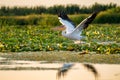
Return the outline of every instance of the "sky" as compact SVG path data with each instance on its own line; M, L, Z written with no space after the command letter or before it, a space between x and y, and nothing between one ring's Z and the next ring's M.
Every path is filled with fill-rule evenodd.
M29 7L38 6L42 5L47 7L55 5L60 5L73 4L77 4L81 6L86 5L84 6L89 6L95 3L95 2L103 4L108 4L112 2L113 3L115 3L120 6L120 0L0 0L0 7L3 6L11 6L9 7L18 6L25 6Z

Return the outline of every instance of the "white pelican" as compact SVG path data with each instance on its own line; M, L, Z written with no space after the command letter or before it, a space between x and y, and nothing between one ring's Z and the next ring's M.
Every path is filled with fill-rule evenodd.
M61 24L62 23L66 28L66 29L62 31L62 36L63 36L72 40L78 40L76 41L80 40L79 41L84 38L81 34L84 28L85 29L86 29L90 23L94 20L98 13L98 11L95 12L87 18L85 19L84 19L76 28L74 24L64 12L62 12L58 14L58 18Z

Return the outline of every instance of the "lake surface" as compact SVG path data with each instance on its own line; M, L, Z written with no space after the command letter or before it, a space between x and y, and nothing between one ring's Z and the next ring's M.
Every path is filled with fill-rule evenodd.
M62 80L120 80L120 64L100 64L84 63L70 63L75 65L67 72L65 76L62 76L58 78L57 76L59 71L63 65L65 63L60 62L48 63L44 61L28 61L12 60L7 60L4 58L0 58L0 79L3 80L59 80L57 79ZM96 70L98 73L97 79L91 70L84 67L84 64L89 64L93 66Z

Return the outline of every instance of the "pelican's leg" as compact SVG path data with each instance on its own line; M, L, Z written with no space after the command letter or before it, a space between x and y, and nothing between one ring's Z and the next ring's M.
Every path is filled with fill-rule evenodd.
M81 41L79 40L74 41L75 44L81 44Z
M86 42L79 40L73 42L76 44L85 44Z

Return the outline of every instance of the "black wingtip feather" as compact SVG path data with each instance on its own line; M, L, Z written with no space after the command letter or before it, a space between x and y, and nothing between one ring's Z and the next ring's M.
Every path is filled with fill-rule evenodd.
M96 12L94 12L89 18L88 16L88 21L87 19L86 24L89 24L94 20L98 13Z
M62 11L58 13L58 17L59 17L63 19L67 20L71 21L70 20L65 11Z
M88 17L86 22L85 23L86 26L83 28L86 29L90 23L92 23L92 21L96 18L97 14L101 11L97 11L93 12L91 16Z
M74 27L75 25L72 20L68 17L65 11L62 11L58 13L58 17L59 17L70 22Z

